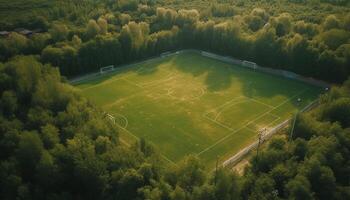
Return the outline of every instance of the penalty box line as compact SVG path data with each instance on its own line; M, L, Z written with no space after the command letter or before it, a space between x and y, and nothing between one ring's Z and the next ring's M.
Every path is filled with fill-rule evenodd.
M162 69L158 69L159 71L168 72L170 73L168 74L167 74L165 79L156 80L144 83L140 83L129 80L128 77L132 76L130 75L120 78L131 84L143 89L147 88L151 86L156 85L161 83L166 82L174 78L178 77L178 73L177 72L173 72ZM143 69L147 69L145 67L141 67L138 71Z
M94 85L87 87L82 89L83 91L94 88L105 85L112 83L119 80L123 80L128 77L132 75L133 74L129 74L122 77L113 78L109 79L104 82ZM81 81L91 81L96 80L96 79L105 77L109 75L114 76L123 71L124 70L129 69L127 68L123 69L119 68L110 73L106 73L101 75L99 74L98 76L91 78L89 78ZM142 67L141 67L139 68L144 68ZM135 65L134 67L136 67Z
M200 155L211 149L222 142L229 137L241 130L245 128L250 124L259 119L267 114L268 114L274 110L282 106L286 103L298 96L302 94L309 89L306 89L300 92L288 99L284 101L280 104L275 107L275 108L268 111L260 115L243 126L242 127L235 130L231 133L224 137L208 147L197 154L198 157Z
M202 116L209 120L217 124L222 127L227 129L230 131L235 131L232 128L222 123L217 120L218 118L225 109L226 106L231 107L238 104L246 102L251 101L262 104L263 105L268 106L266 107L272 108L270 106L264 103L261 103L251 98L249 98L242 96L238 96L219 106L206 113ZM215 118L213 119L208 116L208 114L215 111L220 110L221 108L221 111L215 115ZM243 99L241 100L236 100L241 98L243 97ZM272 107L274 108L276 107Z
M238 96L219 106L210 110L210 111L203 114L202 117L206 118L208 120L212 121L212 122L217 124L222 127L228 129L230 131L231 131L235 130L218 121L217 120L218 116L220 116L220 115L222 111L221 111L216 115L214 119L211 118L207 115L212 112L213 112L222 108L224 109L226 105L230 106L230 107L239 103L242 103L248 101L247 99L246 99L239 101L236 102L235 100L241 98L245 96Z
M162 85L153 84L147 87L145 87L127 79L123 77L124 78L120 78L117 80L122 80L131 85L133 85L141 89L143 89L142 90L135 93L127 96L124 101L135 97L139 95L141 95L145 93L148 94L153 94L155 93L151 91L156 88L161 86ZM121 103L120 99L117 100L108 104L102 106L102 107L107 108L112 107L120 103ZM162 80L162 82L166 82L174 78L178 77L178 75L175 75L170 77L165 80ZM164 94L162 94L155 92L157 94L162 95Z

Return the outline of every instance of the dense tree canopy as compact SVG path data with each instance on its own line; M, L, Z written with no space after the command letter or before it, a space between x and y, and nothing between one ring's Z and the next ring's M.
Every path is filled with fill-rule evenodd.
M204 2L197 0L187 1L179 0L175 1L171 0L157 1L150 0L118 1L82 1L81 4L72 2L59 3L54 1L55 7L52 11L37 17L27 28L39 28L49 33L38 33L28 39L14 32L7 38L0 39L1 60L5 61L18 54L40 54L43 62L59 67L62 74L66 76L74 76L99 69L102 65L127 63L134 60L156 55L164 51L182 48L194 48L203 49L243 59L249 59L261 65L276 68L283 68L304 75L332 82L342 82L350 75L348 46L350 39L350 18L348 5L341 1L322 1L316 5L314 1L295 1L285 0L271 7L269 1L242 1L236 0L230 3L215 1ZM114 51L115 55L121 55L111 61L101 61L86 63L79 52L83 51L86 56L93 57L94 52L102 52L106 51L107 46L92 42L97 37L117 41L112 48L120 51ZM21 20L11 18L13 25L23 26ZM73 63L59 62L60 58L48 54L64 57ZM36 0L43 2L42 6L46 5L43 0ZM87 44L92 48L86 49ZM322 11L316 13L314 9Z
M273 1L239 0L227 1L173 0L67 1L27 0L5 0L6 4L0 3L0 29L11 31L9 36L0 38L0 199L129 199L169 200L190 199L200 200L259 199L350 199L350 80L346 81L350 74L350 10L348 0L283 0ZM106 117L103 111L81 96L60 74L70 77L94 71L111 64L117 66L179 48L197 48L252 61L264 66L286 69L303 75L338 83L345 81L341 87L335 87L320 97L319 106L311 112L297 115L292 135L289 130L269 142L258 157L253 156L243 175L239 176L228 169L211 170L195 156L189 156L175 166L163 161L155 149L143 139L134 144L125 143L118 136L118 130ZM25 36L15 28L27 28L36 32L30 36Z

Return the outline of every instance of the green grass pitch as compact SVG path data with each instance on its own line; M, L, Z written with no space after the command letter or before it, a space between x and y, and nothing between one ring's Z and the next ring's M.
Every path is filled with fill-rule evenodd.
M318 97L322 89L300 82L236 66L205 57L198 53L192 52L156 59L122 68L112 73L92 79L82 81L76 85L86 97L112 115L116 117L117 125L120 129L120 135L123 142L129 143L136 138L143 137L160 151L165 159L172 163L176 163L186 155L191 154L198 155L209 167L213 167L217 158L223 161L257 139L258 132L263 128L271 128L291 117L298 110L303 108ZM299 104L297 98L303 99Z

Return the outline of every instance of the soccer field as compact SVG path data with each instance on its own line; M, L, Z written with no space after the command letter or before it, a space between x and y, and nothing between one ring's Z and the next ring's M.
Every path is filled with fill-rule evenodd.
M317 98L322 89L314 86L297 81L259 72L212 59L195 52L187 52L180 54L148 61L122 68L113 73L80 82L76 84L83 94L96 104L101 106L104 110L115 117L120 131L120 137L125 142L130 143L137 138L144 138L158 149L166 160L175 164L186 155L191 154L198 155L208 167L213 167L218 157L221 162L257 139L258 132L263 128L271 128L291 117L296 111L301 109ZM302 101L298 102L299 97Z

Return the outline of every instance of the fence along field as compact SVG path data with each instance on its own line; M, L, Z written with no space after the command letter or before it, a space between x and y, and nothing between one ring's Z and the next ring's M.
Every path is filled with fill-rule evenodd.
M160 58L122 68L110 75L98 77L77 83L77 87L93 102L101 106L114 120L120 129L122 142L131 143L136 139L142 137L159 149L165 159L174 164L188 154L198 155L209 167L213 167L217 158L222 162L256 140L258 132L263 128L271 129L289 118L296 112L315 100L323 89L309 84L249 69L215 59L194 51L182 51L184 52L164 56ZM300 98L301 102L296 100Z

